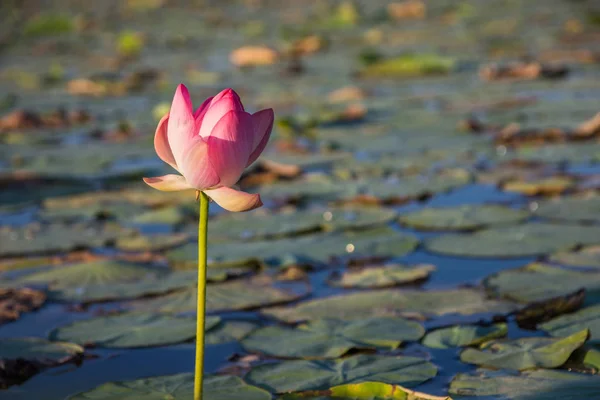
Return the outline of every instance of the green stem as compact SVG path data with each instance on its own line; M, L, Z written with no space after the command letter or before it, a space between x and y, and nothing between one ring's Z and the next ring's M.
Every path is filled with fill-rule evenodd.
M204 192L200 192L199 226L198 235L198 276L197 299L197 318L196 341L195 377L194 392L194 400L202 400L203 379L204 367L204 348L206 301L206 284L207 262L207 232L208 220L209 198Z

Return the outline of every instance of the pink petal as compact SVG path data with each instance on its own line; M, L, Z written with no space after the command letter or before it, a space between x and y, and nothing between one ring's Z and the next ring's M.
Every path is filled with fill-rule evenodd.
M194 113L194 118L196 122L196 123L199 127L199 121L201 121L205 114L208 109L209 104L210 104L214 97L209 97L202 103Z
M259 194L251 194L228 187L221 187L221 188L210 190L206 190L205 193L220 206L228 211L237 212L248 211L262 206L262 202Z
M252 153L250 155L246 166L251 165L260 155L264 150L269 140L272 131L274 119L274 114L273 109L267 109L254 113L252 116L254 131L253 141L254 145Z
M167 126L167 135L169 144L177 166L181 167L184 153L188 147L191 140L194 136L195 126L194 118L192 114L192 105L189 93L185 85L179 84L175 93L170 111Z
M186 181L184 177L179 175L171 174L161 176L159 177L143 178L144 182L150 186L158 190L163 191L177 191L193 189Z
M169 116L168 112L166 115L162 117L158 124L155 134L154 141L155 150L157 154L162 160L170 165L177 170L177 166L172 152L168 141L167 132L167 127Z
M182 158L182 162L178 164L182 173L189 185L199 190L202 190L216 186L220 183L220 179L213 166L208 155L208 145L201 137L196 136L189 144Z
M247 164L249 156L252 151L253 145L253 133L252 116L245 112L233 111L229 111L215 126L207 140L208 146L208 155L211 163L220 178L220 184L224 186L232 186L239 180Z
M227 89L214 96L201 122L199 133L203 138L207 138L211 133L215 126L222 117L230 111L244 111L244 108L239 97L236 92L231 89Z

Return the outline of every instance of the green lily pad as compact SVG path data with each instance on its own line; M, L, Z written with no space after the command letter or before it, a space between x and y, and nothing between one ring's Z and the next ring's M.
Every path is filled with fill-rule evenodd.
M123 261L109 260L104 260L100 261L86 262L73 264L62 267L55 267L48 270L34 273L26 275L17 281L22 284L48 284L52 290L75 288L84 288L88 286L103 285L108 285L116 283L130 282L138 280L154 275L160 275L165 274L168 270Z
M563 338L558 339L542 337L524 338L513 340L492 340L481 345L480 349L468 348L462 351L460 357L461 361L482 366L501 369L524 370L535 368L557 368L564 364L573 352L584 344L589 336L589 330L585 329Z
M570 267L600 268L600 246L587 246L572 252L561 252L550 256L549 261L560 264L566 265Z
M219 284L213 284L207 285L207 300L206 307L208 311L242 310L255 308L270 305L290 302L301 298L305 293L295 293L275 288L267 284L242 281L232 281ZM168 295L133 303L134 308L147 311L177 313L192 312L196 311L197 301L196 303L197 292L196 288L189 288Z
M492 339L500 338L506 336L508 332L508 326L504 323L499 323L488 326L468 325L458 325L450 327L438 329L428 333L422 341L422 344L428 347L444 349L448 348L457 347L475 346Z
M569 270L542 263L533 263L524 267L502 271L485 279L484 284L487 289L496 295L524 303L529 303L567 295L585 287L588 294L600 291L600 274Z
M409 387L413 387L434 377L437 373L437 366L421 358L404 356L396 357L390 357L375 355L358 355L338 360L305 361L307 360L289 361L260 365L255 367L246 375L246 379L249 383L264 387L273 392L282 393L293 391L314 390L323 390L337 385L370 381L401 385Z
M524 210L520 210L498 205L465 205L451 208L426 208L412 213L401 215L399 219L401 223L413 228L425 230L473 230L489 226L510 224L523 221L529 216L529 212Z
M498 257L502 258L541 255L563 250L568 250L580 245L600 243L600 227L545 223L529 223L521 225L488 229L469 234L449 234L431 238L425 242L426 248L435 253L458 256L471 257Z
M63 206L52 206L41 211L40 216L45 220L55 221L56 220L74 220L79 219L84 220L107 219L105 218L120 219L126 218L132 215L137 214L145 210L142 206L123 201L107 201L105 202L99 202L94 204L77 207Z
M250 191L258 193L265 199L280 200L303 199L333 199L338 198L353 192L352 188L342 182L335 182L326 176L316 175L288 182L279 182L268 185L262 185Z
M396 214L393 210L381 208L363 207L330 208L322 211L303 211L273 214L266 213L261 210L249 213L229 213L210 222L210 234L213 240L229 240L269 238L294 235L316 231L330 231L363 228L384 224L392 220Z
M600 305L596 305L584 308L571 314L563 315L542 324L538 325L538 328L556 337L562 337L570 335L583 329L589 329L590 333L589 343L595 344L599 343L600 337Z
M522 146L517 148L515 153L514 158L525 161L549 163L571 162L575 163L596 162L600 160L600 144L594 143L570 143L568 144L556 144L537 146Z
M471 315L481 313L507 313L514 310L515 306L506 302L487 299L484 293L471 289L463 289L427 291L387 289L375 291L367 291L305 301L290 307L280 307L263 310L264 314L289 322L293 322L326 318L337 318L345 320L351 320L379 316L399 316L406 314L422 313L426 316L435 316L449 314Z
M259 241L239 243L226 242L222 243L217 242L209 244L208 254L209 258L209 266L223 266L265 263L276 267L300 264L324 264L337 257L350 259L399 257L410 253L418 243L418 239L412 235L398 232L388 227L382 227L378 229L350 232L340 232L324 233L307 236L267 241ZM195 268L197 263L197 244L190 244L165 253L167 258L175 268Z
M0 227L0 257L16 256L28 254L67 252L75 249L102 246L120 237L131 235L133 231L111 224L81 224L52 224L48 225L32 224L22 227Z
M471 180L471 176L469 172L461 169L449 170L443 173L427 177L406 177L395 180L381 181L370 181L364 185L358 185L360 194L371 196L384 201L391 202L401 202L448 191L467 184Z
M147 211L134 216L129 220L136 224L165 224L174 225L183 223L191 215L182 208L175 206L171 206Z
M500 396L504 399L517 400L542 400L592 398L600 392L600 377L563 371L539 369L537 370L525 371L519 374L509 371L493 371L483 370L468 374L463 373L456 375L450 384L449 393L453 395L464 396Z
M148 235L139 234L130 236L117 239L115 246L119 249L126 251L160 251L169 249L180 246L189 240L189 236L186 234L156 234Z
M535 211L535 215L548 219L569 221L574 222L600 222L600 196L586 196L584 197L566 197L558 199L554 199L539 203L539 207Z
M137 400L141 399L148 400L188 400L193 397L194 383L194 375L190 372L176 375L153 377L130 381L105 383L89 391L72 396L71 400ZM271 394L259 388L247 384L241 379L235 376L210 376L205 378L203 396L208 399L215 400L268 400L272 398Z
M414 341L420 339L424 333L424 329L419 323L401 318L379 318L375 317L356 321L346 321L330 319L322 320L317 320L294 329L276 326L270 326L257 330L244 340L242 344L248 351L286 358L336 358L342 356L352 349L368 349L377 348L392 349L396 348L404 341Z
M372 77L407 77L425 75L436 75L450 73L456 63L454 59L433 54L406 54L396 57L377 61L368 65L361 70L361 75Z
M92 303L96 302L122 300L139 298L152 295L165 294L179 289L196 287L197 281L197 270L187 270L185 271L168 271L156 274L149 274L135 281L127 282L117 282L109 284L96 284L85 286L71 286L49 291L49 297L53 300L67 302ZM218 268L207 269L207 282L222 282L231 277L236 277L248 274L252 270L246 267L238 267Z
M83 354L85 350L80 346L74 343L58 342L50 342L44 339L38 338L28 338L6 338L0 340L0 360L15 360L19 359L30 360L38 362L42 365L55 365L67 362Z
M258 328L258 325L252 322L246 321L229 320L225 321L222 321L217 325L206 331L205 343L208 345L214 345L240 341Z
M329 284L336 287L353 288L379 288L388 287L420 281L428 278L431 273L436 270L435 266L426 264L412 266L408 266L399 264L392 264L378 267L370 267L358 270L350 270L343 272L341 276L329 280Z
M193 339L195 335L196 323L195 318L184 318L161 314L131 313L95 318L88 320L78 321L66 326L53 330L49 336L50 340L57 341L68 341L87 346L114 348L129 348L159 346L183 342ZM207 318L206 325L207 331L220 323L220 317Z
M282 396L280 400L290 400L308 398L315 400L344 399L363 400L452 400L448 396L434 396L419 392L413 391L402 386L377 382L363 382L360 383L340 385L332 387L326 390L318 391L310 391L298 392Z

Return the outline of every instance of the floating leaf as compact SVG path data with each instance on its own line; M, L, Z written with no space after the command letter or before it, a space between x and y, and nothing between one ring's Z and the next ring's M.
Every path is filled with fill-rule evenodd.
M419 392L413 391L398 385L375 382L362 382L362 383L339 385L322 391L313 391L299 392L283 396L281 400L289 400L306 398L315 399L343 399L366 400L453 400L449 397L445 396L434 396Z
M325 233L307 236L268 241L260 241L240 243L227 242L223 243L216 242L209 245L209 266L223 266L266 263L273 266L286 266L298 264L324 264L337 257L350 259L399 257L412 251L418 243L418 239L411 235L398 232L388 227L383 227L378 229L349 232L341 232ZM166 256L175 268L195 268L197 263L197 244L190 244L174 250L167 252Z
M589 336L589 331L586 329L560 339L531 337L512 340L495 340L487 342L481 345L480 349L467 348L461 352L460 359L464 362L492 368L501 368L517 370L525 370L535 368L557 368L564 364L573 352L584 344Z
M179 246L187 242L189 238L189 236L185 234L159 234L147 235L137 234L139 235L130 236L117 239L115 246L119 249L126 251L160 251Z
M322 390L339 385L372 381L413 387L434 377L437 372L436 366L422 358L404 356L396 357L390 357L375 355L358 355L338 360L308 361L304 360L294 361L287 361L271 364L265 364L254 367L246 376L247 381L258 386L264 387L273 392L279 393L308 390Z
M400 222L405 225L418 229L427 230L472 230L493 225L498 225L509 224L522 221L529 216L529 212L498 205L467 205L451 208L427 208L411 213L400 215Z
M433 252L450 255L469 257L498 257L502 258L541 255L563 250L568 250L580 245L600 243L600 227L593 226L565 225L546 223L529 223L510 227L492 228L468 234L448 234L432 238L425 242L427 249Z
M423 280L428 278L431 273L436 269L434 265L422 264L413 266L409 266L397 264L392 264L378 267L370 267L358 270L349 270L344 272L341 276L330 280L329 284L336 287L355 288L380 288L394 286Z
M136 400L140 399L149 400L188 400L193 397L194 383L194 376L191 372L175 375L154 377L122 382L106 383L86 392L73 396L70 400ZM203 396L208 399L215 400L268 400L272 398L271 394L259 388L247 384L237 376L210 376L205 378Z
M206 307L208 311L242 310L255 308L267 305L279 304L293 301L300 298L305 294L286 291L272 287L267 284L253 283L242 281L233 281L220 284L211 284L207 286L207 300ZM136 309L161 312L179 313L196 311L197 288L188 288L168 295L134 303Z
M361 75L376 77L406 77L424 75L432 75L445 74L450 73L456 62L451 58L441 56L433 54L406 54L393 58L380 60L370 64L361 71Z
M561 220L575 222L600 222L600 196L587 196L583 197L567 197L549 200L544 202L540 202L538 207L535 211L535 214L544 218L556 220Z
M431 316L458 313L456 314L469 315L480 313L506 313L514 310L514 306L509 303L487 299L484 293L471 289L463 289L432 291L423 291L388 289L387 290L367 291L305 301L290 307L278 307L262 311L267 315L289 322L327 318L337 318L345 320L351 320L379 316L397 316L405 314L420 313Z
M572 252L565 252L557 253L549 257L549 261L560 264L568 265L570 267L600 268L600 246L587 246Z
M546 400L565 399L592 398L600 392L600 377L561 371L538 369L540 370L525 371L520 374L508 371L500 371L496 372L484 370L470 374L461 373L455 376L450 385L449 393L461 396L501 396L506 399L517 400Z
M422 342L427 347L444 349L447 348L457 347L476 346L491 339L500 338L506 336L508 332L508 326L504 323L499 323L488 326L468 325L451 327L438 329L428 333L424 338Z
M212 239L227 239L231 240L269 238L285 236L322 230L327 231L362 228L383 224L392 220L396 214L393 210L369 207L348 207L344 208L335 208L318 211L301 211L273 214L267 214L261 211L249 213L230 213L211 221L210 232Z
M524 267L502 271L485 279L484 283L485 287L496 295L524 303L546 300L551 298L568 295L584 287L588 294L598 292L600 288L600 274L569 270L542 263L533 263Z
M86 262L73 264L62 267L54 267L47 270L26 275L18 280L20 284L48 284L52 290L78 288L82 289L88 286L105 285L116 283L130 282L145 278L154 275L161 275L166 274L168 270L123 261L111 260Z
M400 318L369 318L361 320L348 322L333 319L323 320L316 320L306 325L302 325L295 329L276 326L271 326L260 329L249 336L242 343L247 350L277 357L292 358L336 358L342 356L352 349L361 349L382 348L393 349L397 347L404 341L414 341L420 339L424 333L424 329L419 323Z
M24 337L22 338L10 338L0 339L0 360L2 376L0 376L0 388L5 389L9 386L16 384L20 384L43 369L48 367L52 367L80 359L84 353L84 349L77 344L60 342L50 342L44 339Z
M557 337L562 337L567 336L585 329L589 329L590 333L589 343L595 344L600 342L600 305L596 305L584 308L571 314L563 315L539 325L538 328L549 333L551 335Z
M95 318L88 320L78 321L66 326L53 330L48 337L55 341L69 341L84 345L90 345L96 347L121 348L144 347L159 346L178 343L190 340L195 337L196 322L194 318L176 317L162 314L132 313L128 313L119 315ZM206 329L208 330L219 324L221 318L215 317L208 317L206 323Z
M80 248L86 248L100 246L112 241L119 237L130 235L132 231L113 224L85 224L55 224L45 225L33 224L19 228L5 227L0 228L0 257L14 256L37 253L51 253L64 252Z

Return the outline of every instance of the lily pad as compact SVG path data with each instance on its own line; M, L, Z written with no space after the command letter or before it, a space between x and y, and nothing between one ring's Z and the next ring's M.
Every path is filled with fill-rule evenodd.
M500 338L506 336L508 332L508 326L504 323L499 323L488 326L470 325L458 325L446 328L438 329L428 333L424 338L422 342L427 347L444 349L448 348L457 347L475 346L492 339Z
M445 396L434 396L419 392L413 391L404 387L397 385L378 382L364 382L360 383L340 385L332 387L326 390L318 391L311 391L299 392L288 395L284 395L280 400L290 400L308 398L315 400L342 399L367 400L453 400L449 397Z
M489 226L510 224L523 221L529 216L529 211L521 210L498 205L465 205L463 206L448 208L427 208L411 213L401 215L399 219L401 223L413 228L425 230L473 230Z
M535 210L535 214L541 217L549 219L576 222L600 222L600 196L586 196L584 197L566 197L558 199L554 199L539 203L539 207Z
M191 215L182 208L175 206L171 206L147 211L134 216L129 220L136 224L165 224L174 225L183 223Z
M16 384L20 384L45 368L56 366L81 359L85 350L77 344L60 342L50 342L44 339L24 337L22 338L12 338L0 339L0 361L2 374L0 377L0 388L5 389L10 386Z
M546 300L551 298L568 295L584 287L589 295L600 291L600 274L569 270L542 263L533 263L524 267L502 271L485 279L484 284L487 289L496 295L524 303Z
M272 392L283 393L292 391L315 390L321 390L344 384L365 382L369 381L396 384L408 387L413 387L434 377L437 373L437 366L421 358L404 356L396 357L390 357L375 355L358 355L338 360L308 361L304 360L279 362L274 364L266 364L255 367L246 375L246 380L252 384L266 388Z
M249 213L230 213L211 221L210 228L211 239L238 240L269 238L288 236L317 231L328 231L363 228L384 224L392 220L396 215L395 211L377 207L348 207L328 209L317 211L302 211L273 214L268 214L261 211Z
M103 246L119 237L130 235L132 231L113 224L52 224L48 225L32 224L22 227L15 228L11 227L0 227L0 257L4 257L38 253L53 253L70 251L76 249Z
M431 273L436 270L435 266L427 264L409 266L398 264L393 264L377 267L370 267L358 270L349 270L344 272L341 276L330 279L329 284L336 287L353 288L379 288L388 287L420 281L428 278Z
M377 61L367 66L361 71L361 75L372 77L407 77L425 75L436 75L450 73L456 63L454 59L433 54L406 54L396 57Z
M585 329L560 339L541 337L532 337L513 340L495 340L484 343L479 349L468 348L462 351L460 357L461 361L482 366L501 369L524 370L535 368L557 368L564 364L573 352L584 344L589 336L589 331Z
M39 215L45 220L53 221L62 220L85 220L122 219L141 212L145 209L141 206L124 201L108 201L77 207L64 206L61 204L43 210Z
M189 236L185 234L157 234L149 235L137 234L137 235L125 237L117 239L115 246L120 249L126 251L160 251L176 247L185 243L189 240Z
M106 383L86 392L73 396L70 400L136 400L140 399L149 400L187 400L193 397L194 383L194 376L191 372L175 375L154 377L122 382ZM259 388L247 384L241 379L235 376L210 376L205 378L203 396L208 399L215 400L268 400L272 398L271 394Z
M304 294L281 290L267 284L242 281L232 281L220 284L211 284L207 286L207 300L206 307L208 311L242 310L255 308L270 305L290 302L301 298ZM173 313L194 312L196 308L197 288L189 288L168 295L133 303L134 308L146 311L165 312Z
M590 333L589 343L596 344L600 342L600 305L597 305L584 308L571 314L563 315L542 324L538 325L538 328L549 333L551 335L557 337L562 337L567 336L585 329L589 329Z
M600 390L600 377L563 371L540 369L536 370L526 371L519 374L509 371L493 371L483 370L469 374L462 373L455 376L450 384L449 393L454 395L465 396L501 396L506 399L515 400L543 400L588 398L596 396Z
M435 253L467 257L496 257L503 258L541 255L563 250L569 250L579 245L595 244L600 242L600 227L545 223L529 223L521 225L488 229L469 234L449 234L429 239L425 243L427 249Z
M463 289L427 291L387 289L375 291L367 291L305 301L290 307L280 307L263 310L264 314L289 322L327 318L337 318L345 320L352 320L377 316L399 316L406 314L422 313L426 316L436 316L448 314L454 314L469 315L481 313L507 313L514 310L515 306L506 302L487 299L484 293L471 289Z
M73 264L62 267L54 267L47 270L26 275L17 281L22 284L48 284L52 290L75 288L84 288L88 286L103 285L107 285L117 283L130 282L142 279L149 276L165 274L167 270L124 261L110 260L86 262Z
M57 342L50 342L44 339L38 338L8 338L0 340L0 359L5 360L12 360L21 359L38 361L43 364L47 364L54 365L63 363L83 354L84 350L81 346L73 343Z
M467 184L471 180L471 176L469 172L461 169L449 170L436 175L424 177L420 176L414 177L407 177L382 181L370 181L363 185L358 185L360 194L373 197L388 202L402 202L434 194L445 192Z
M136 281L124 282L116 282L109 285L103 284L94 284L83 287L79 286L65 287L50 291L49 295L52 300L59 301L86 303L132 299L153 295L163 294L180 289L197 286L197 270L173 271L167 270L157 274L148 274ZM207 268L207 282L222 282L231 277L238 277L249 273L253 270L240 265L240 267L214 268Z
M186 318L160 314L134 313L128 313L119 315L95 318L88 320L78 321L72 324L53 330L48 337L54 341L70 341L86 346L114 348L127 348L160 346L188 341L195 337L196 322L194 318ZM209 317L206 322L206 329L209 330L220 323L220 317Z
M419 323L401 318L368 318L363 320L353 321L346 321L331 319L317 320L294 329L276 326L270 326L257 330L244 340L242 344L248 351L286 358L336 358L342 356L352 349L371 349L375 348L392 349L396 348L404 341L414 341L420 339L424 333L424 329Z
M380 258L399 257L411 252L418 243L418 239L412 235L398 232L388 227L382 227L378 229L350 232L342 232L324 233L307 236L267 241L268 240L241 243L237 242L211 243L208 250L209 266L221 266L257 264L265 263L272 266L277 267L299 264L308 264L315 265L328 263L335 258L359 259L367 257L372 258ZM166 252L166 256L175 268L195 268L197 263L197 244L191 244Z
M550 256L549 261L560 264L566 265L570 267L600 268L600 246L589 246L570 252L561 252Z

